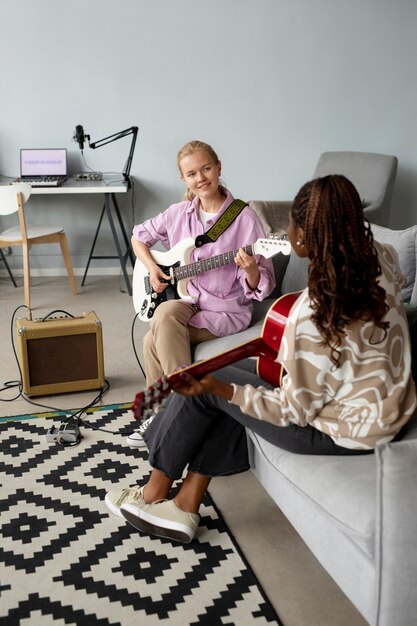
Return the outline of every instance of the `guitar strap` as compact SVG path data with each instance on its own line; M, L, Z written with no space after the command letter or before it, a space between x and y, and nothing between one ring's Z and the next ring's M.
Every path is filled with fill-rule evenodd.
M249 205L242 200L235 199L224 212L222 215L210 229L201 235L197 236L195 240L195 246L200 247L207 243L211 243L217 240L220 235L229 227L242 211L245 206Z

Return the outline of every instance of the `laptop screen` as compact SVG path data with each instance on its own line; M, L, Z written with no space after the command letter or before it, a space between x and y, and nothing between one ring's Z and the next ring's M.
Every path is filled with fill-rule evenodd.
M20 149L20 155L21 177L50 176L67 176L67 153L66 149Z

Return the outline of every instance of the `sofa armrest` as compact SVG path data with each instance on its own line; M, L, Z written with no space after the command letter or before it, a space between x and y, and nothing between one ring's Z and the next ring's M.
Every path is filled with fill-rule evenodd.
M399 623L404 626L412 626L415 622L417 611L417 596L414 589L417 572L417 562L415 554L415 541L417 529L417 491L416 487L417 465L417 440L413 438L389 444L376 450L378 473L376 525L376 542L377 576L379 580L376 602L377 614L374 621L380 626L390 626ZM396 620L401 614L401 621Z

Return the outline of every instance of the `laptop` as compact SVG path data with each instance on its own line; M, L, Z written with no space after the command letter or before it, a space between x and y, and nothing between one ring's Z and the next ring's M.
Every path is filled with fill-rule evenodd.
M49 187L60 186L67 180L67 149L62 149L53 148L49 149L20 149L20 177L17 182L29 182L32 186L43 187Z

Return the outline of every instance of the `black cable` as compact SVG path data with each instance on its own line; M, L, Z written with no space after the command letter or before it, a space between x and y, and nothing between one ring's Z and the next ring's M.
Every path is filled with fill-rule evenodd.
M6 399L0 398L0 401L5 402L10 402L15 400L22 396L22 391L23 387L22 380L22 373L16 351L15 349L13 333L14 321L15 316L18 310L22 308L26 308L29 311L30 319L32 319L32 312L30 308L25 305L19 305L14 311L12 315L11 322L11 342L13 351L18 368L19 372L20 380L16 381L8 381L4 383L4 387L0 389L0 393L8 389L16 387L19 389L18 393L15 397L10 399Z
M45 321L55 313L63 313L67 316L73 319L75 319L75 316L71 314L64 310L59 309L55 309L48 314L39 320L43 322Z
M144 370L141 364L136 350L134 338L134 328L139 314L137 313L134 318L132 323L131 336L132 345L135 356L138 364L140 368L145 379L146 379L146 375Z
M131 434L132 430L124 431L113 431L100 428L81 418L82 414L99 403L109 390L110 386L109 380L105 379L105 385L101 388L95 398L82 408L75 411L63 409L48 405L35 402L24 393L23 388L23 376L15 346L13 331L15 318L17 311L22 308L26 308L29 312L30 320L32 320L32 310L25 305L19 305L12 314L10 332L11 330L11 343L13 352L19 372L19 380L5 382L3 388L0 388L0 392L17 387L19 391L15 397L6 399L0 397L0 402L11 402L21 397L34 406L61 413L68 414L61 420L61 425L75 418L77 428L82 424L93 429L112 434L124 436ZM74 316L66 311L59 309L52 311L41 320L44 321L53 314L59 312L63 313L74 319ZM82 435L75 443L62 443L62 441L56 441L65 447L70 446L77 445L82 437ZM134 346L133 345L136 358L143 373L144 373Z

